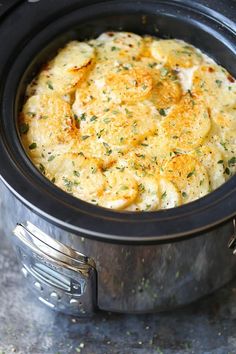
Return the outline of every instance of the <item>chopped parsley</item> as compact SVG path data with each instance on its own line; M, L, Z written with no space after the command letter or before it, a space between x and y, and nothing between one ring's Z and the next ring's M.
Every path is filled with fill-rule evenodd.
M34 112L29 112L31 111L27 112L27 116L28 115L32 117L35 117L36 115L36 113Z
M109 145L107 143L103 142L103 146L105 147L106 151L106 155L110 155L112 152L112 150L111 150Z
M122 185L120 189L123 190L128 190L129 189L128 186L124 185Z
M150 68L154 68L156 65L156 63L150 63L148 65Z
M115 168L121 171L119 172L123 172L125 168L126 167L117 167Z
M167 75L169 72L170 71L166 68L164 67L160 69L161 76L167 76Z
M189 88L188 90L188 94L189 94L192 99L193 97L193 95L191 90Z
M222 84L222 81L217 79L218 80L215 80L216 83L219 88L221 88Z
M227 151L228 150L226 146L226 143L224 142L220 142L220 145Z
M158 110L160 111L159 112L161 116L166 116L166 111L162 108Z
M29 124L25 123L24 123L20 124L20 125L19 129L21 134L26 134L28 132L29 128Z
M104 123L106 123L106 124L110 122L111 120L111 119L107 117L103 119Z
M192 170L189 174L188 172L187 178L189 178L194 175L195 171L194 169L193 172Z
M86 113L82 113L80 116L80 120L83 121L87 120L86 119Z
M161 199L164 199L167 195L166 190L163 194L162 192Z
M230 171L228 167L226 167L224 173L228 175L230 175Z
M87 135L84 135L83 137L82 135L82 140L86 140L87 139L91 136Z
M142 183L138 185L139 191L141 192L145 192L145 187Z
M53 90L54 89L52 83L49 81L47 81L47 85L49 89Z
M37 146L37 145L34 141L33 143L29 145L29 149L32 150L36 148Z
M98 117L94 115L90 118L90 122L92 122L96 120L97 120Z
M74 183L65 177L63 177L63 180L65 187L68 189L66 190L71 192L72 190L73 184Z
M44 165L40 163L39 165L39 169L42 174L45 174L45 169Z
M56 155L53 155L49 156L48 160L49 162L53 160L54 160L55 156Z
M232 157L229 161L228 159L228 165L231 166L236 164L236 157Z

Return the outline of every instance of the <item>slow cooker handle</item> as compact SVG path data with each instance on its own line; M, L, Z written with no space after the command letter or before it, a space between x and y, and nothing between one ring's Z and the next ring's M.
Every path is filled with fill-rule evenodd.
M29 222L18 224L13 231L15 249L16 247L17 254L22 266L21 270L27 281L28 286L35 293L39 300L51 308L58 311L76 316L87 316L92 314L96 308L96 300L97 278L95 264L92 259L84 255L54 239L46 234Z

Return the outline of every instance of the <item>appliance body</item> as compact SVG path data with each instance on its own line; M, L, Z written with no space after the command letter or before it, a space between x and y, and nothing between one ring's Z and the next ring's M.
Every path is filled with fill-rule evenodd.
M233 224L231 220L217 228L203 233L197 237L182 241L163 244L141 245L116 244L94 240L66 231L47 221L25 206L1 183L0 188L1 198L4 205L2 217L6 226L4 232L9 236L19 222L29 221L48 235L79 252L90 257L94 261L97 277L93 279L94 293L90 295L90 302L94 304L84 314L92 313L97 308L109 311L132 313L141 313L171 309L191 302L215 290L232 279L236 272L236 259L230 252L227 246L229 240L233 233ZM60 291L58 285L49 284L46 269L43 277L39 279L35 276L36 266L33 260L28 261L24 255L28 253L17 245L20 259L23 274L29 273L27 283L41 301L45 302L49 307L53 306L66 313L82 315L79 306L70 303L74 296L72 292L67 290ZM67 293L67 300L63 304L64 308L60 308L61 302L57 298L53 298L53 292L59 295L62 300ZM46 265L50 271L54 258L51 257ZM67 274L68 283L79 277ZM36 257L36 264L45 263L42 258ZM63 264L63 268L67 268L67 264ZM63 273L60 268L59 273Z
M230 8L232 2L222 3L228 12L227 16L205 6L203 2L173 0L165 1L90 1L60 1L56 3L44 1L30 4L17 2L11 13L5 16L0 27L0 37L6 43L9 35L14 32L17 41L8 44L5 52L0 54L1 75L0 164L0 191L5 233L13 238L21 264L22 271L30 287L42 302L50 307L67 313L81 316L90 314L97 308L110 311L137 313L166 310L191 302L213 291L227 282L235 275L236 261L227 248L228 241L235 231L233 221L236 211L236 181L234 177L217 190L200 200L172 210L147 213L123 213L106 210L75 199L55 187L38 172L26 156L20 143L17 127L17 118L26 85L44 62L69 40L91 38L107 30L122 30L183 39L195 45L214 58L236 76L235 66L236 50L235 44L236 28L232 15L236 7ZM28 22L23 26L26 15L31 15Z

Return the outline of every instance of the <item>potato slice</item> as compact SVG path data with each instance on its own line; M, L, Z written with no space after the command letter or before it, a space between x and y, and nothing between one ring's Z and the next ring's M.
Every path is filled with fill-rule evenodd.
M47 177L54 181L57 186L62 189L76 197L81 199L87 201L97 204L99 198L103 192L105 187L105 179L97 162L93 159L86 159L84 156L76 154L69 153L56 156L45 164L46 173Z
M210 131L211 123L209 116L208 111L199 97L194 96L191 94L186 94L181 100L180 102L163 121L162 125L162 129L164 134L169 141L172 148L176 148L180 149L184 151L188 151L193 149L199 146Z
M103 115L95 117L86 115L84 120L82 120L80 125L81 141L81 150L89 157L95 157L104 161L105 166L120 157L130 149L135 146L147 136L155 132L157 128L156 123L158 115L154 107L151 103L142 101L134 105L126 105L121 107L117 107L116 110L105 112ZM143 117L146 117L144 121Z
M159 205L160 201L159 194L158 182L156 178L149 176L144 177L138 180L138 195L134 203L133 203L125 210L134 211L153 211L158 210Z
M97 63L89 74L86 81L82 83L76 91L75 100L73 107L74 112L78 115L85 113L92 115L103 114L111 108L114 110L122 103L131 103L145 98L152 88L152 78L147 69L136 65L135 67L129 68L122 64L115 64L111 61L105 61L107 62Z
M133 33L125 32L106 32L102 34L95 40L90 41L90 44L96 48L98 59L102 59L104 60L114 58L112 59L117 59L122 60L122 58L137 58L141 54L143 47L143 39L138 35Z
M197 160L201 162L202 165L206 168L209 178L211 189L214 190L224 183L225 181L225 176L224 172L225 170L224 165L223 156L221 153L215 146L211 145L205 145L195 150L192 154Z
M167 179L171 181L178 189L181 192L183 203L191 202L205 195L209 192L209 181L207 172L204 166L198 161L193 157L189 155L183 154L175 157L168 161L164 167L163 176Z
M225 178L227 179L236 173L236 129L228 130L230 129L224 130L220 132L222 133L218 136L213 136L211 140L218 148L222 155L224 160L225 168L224 175L225 173Z
M135 200L138 194L138 185L136 181L132 175L127 171L122 171L112 168L107 171L104 174L107 182L105 191L99 200L99 205L107 208L116 209L120 210L126 208Z
M60 153L69 151L69 150L74 143L77 133L73 120L70 105L56 95L38 95L32 96L28 99L23 108L20 119L20 130L22 125L23 124L30 127L26 134L22 134L22 140L27 151L31 157L37 157L43 155L51 154L55 150Z
M120 104L120 99L113 94L111 94L109 87L106 87L106 77L112 74L117 75L121 69L120 68L119 63L117 67L113 61L100 62L96 62L93 68L89 73L86 80L82 82L78 89L76 90L75 95L75 99L73 105L73 111L79 118L82 114L86 114L88 116L102 116L106 112L110 110L115 110L117 105L117 99Z
M201 63L203 59L201 54L193 47L191 45L179 40L173 40L154 40L151 46L151 53L154 58L163 64L167 64L173 67L177 66L187 68L197 65Z
M62 95L73 92L82 79L90 68L94 57L94 50L92 47L85 43L74 41L68 43L64 48L60 50L58 54L53 60L49 62L47 66L39 75L36 81L32 82L29 86L27 90L27 95L38 94L48 94L56 92Z
M192 91L201 96L206 105L210 108L212 118L217 120L220 112L224 111L228 107L232 107L236 105L236 82L228 72L220 66L213 64L209 64L200 66L194 73Z
M151 73L153 81L153 88L148 98L155 104L158 109L163 109L169 108L180 101L182 95L182 91L180 83L176 74L173 70L168 67L163 67L158 70L152 70ZM165 112L162 110L162 114L165 115Z
M220 112L212 117L215 124L219 127L219 134L220 132L220 131L229 130L236 130L236 96L235 99L235 105L233 106L228 106L222 105Z
M165 178L161 177L159 179L160 205L160 209L167 209L179 206L182 202L182 199L180 193L174 184L170 181Z
M118 73L113 73L107 76L105 82L106 80L106 88L108 92L107 95L111 97L115 96L115 100L126 102L135 101L145 98L152 89L152 78L148 71L144 69L141 68L137 69L122 70Z
M128 167L133 174L139 178L142 178L150 174L157 176L160 172L164 162L169 160L172 155L173 154L169 148L168 141L162 137L157 133L154 135L150 135L140 142L135 148L131 150L123 156L119 156L117 164L122 167Z

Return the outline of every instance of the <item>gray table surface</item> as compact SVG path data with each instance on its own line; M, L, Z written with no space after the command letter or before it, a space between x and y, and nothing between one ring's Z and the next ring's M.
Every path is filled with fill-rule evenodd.
M26 287L10 243L10 234L7 238L1 227L4 221L0 219L0 354L16 353L23 354L69 354L73 353L90 354L171 354L175 353L184 354L188 353L205 354L231 354L236 353L236 278L230 284L196 303L173 312L147 315L125 315L105 313L97 313L93 318L80 319L56 313L42 305L37 299L32 297Z

